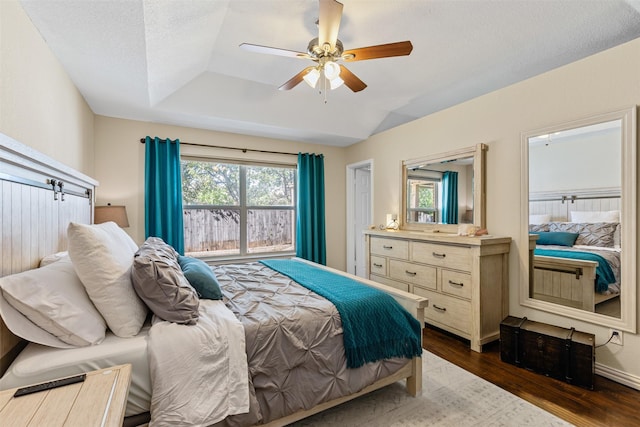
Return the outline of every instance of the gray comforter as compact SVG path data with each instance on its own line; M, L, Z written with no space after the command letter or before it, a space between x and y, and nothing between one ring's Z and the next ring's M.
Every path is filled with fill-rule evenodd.
M243 324L245 332L250 383L250 413L226 418L223 425L242 426L266 423L303 409L308 409L320 403L357 392L372 383L395 372L408 363L408 359L394 359L368 364L356 369L347 369L340 316L334 305L327 300L260 263L214 266L214 271L222 288L225 302Z

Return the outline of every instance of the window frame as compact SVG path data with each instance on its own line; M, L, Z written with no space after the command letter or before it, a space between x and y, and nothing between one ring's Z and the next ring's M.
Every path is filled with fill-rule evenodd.
M239 252L235 254L223 255L203 255L199 253L198 258L212 262L219 261L257 259L290 257L296 255L296 244L297 230L296 226L297 204L298 164L252 160L246 160L232 159L215 156L207 156L181 155L181 163L187 161L228 164L239 165L239 205L185 205L183 199L183 211L187 209L207 209L238 210L240 214ZM248 214L249 210L289 210L293 212L292 228L292 250L282 251L249 252L248 231ZM290 169L294 171L293 184L293 198L292 205L247 205L247 167L264 167Z
M433 214L434 218L434 221L429 223L437 223L439 219L440 213L438 209L439 204L438 199L440 196L440 188L441 180L437 178L425 177L410 177L407 183L407 187L411 186L410 181L420 181L421 183L414 184L417 189L422 186L426 186L431 187L433 192L434 206L425 208L418 207L412 208L411 198L419 198L419 191L407 191L407 215L406 222L417 222L409 219L414 215L420 213Z

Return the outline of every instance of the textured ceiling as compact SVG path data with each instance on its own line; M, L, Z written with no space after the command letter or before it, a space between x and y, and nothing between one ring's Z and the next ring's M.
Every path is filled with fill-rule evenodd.
M356 94L344 86L322 95L302 82L289 92L276 89L312 62L307 60L249 52L238 47L243 42L305 52L309 41L317 36L318 0L22 0L23 7L94 112L106 116L347 147L374 134L640 37L640 0L343 0L344 10L338 37L347 49L408 40L415 46L410 56L352 62L344 64L369 86Z

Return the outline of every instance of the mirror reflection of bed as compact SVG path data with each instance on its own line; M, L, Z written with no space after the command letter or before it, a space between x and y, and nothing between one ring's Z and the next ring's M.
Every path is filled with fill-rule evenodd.
M621 235L621 128L619 119L607 122L529 138L529 232L537 236L533 262L533 283L530 287L529 293L531 298L598 313L620 319Z
M534 283L531 289L532 298L565 305L614 317L620 317L620 246L613 242L619 234L620 227L618 210L610 211L572 211L569 219L562 218L552 221L545 214L531 215L530 231L538 236L534 259Z

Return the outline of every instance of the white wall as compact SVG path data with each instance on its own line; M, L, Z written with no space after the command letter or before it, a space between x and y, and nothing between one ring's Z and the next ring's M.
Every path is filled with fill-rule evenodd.
M0 0L0 132L90 176L94 174L93 129L93 113L65 71L54 56L17 1L9 0Z
M529 146L529 155L530 175L529 186L530 192L549 192L567 190L606 188L621 188L621 131L617 129L610 129L609 131L567 138L547 144L534 144Z
M519 295L522 261L520 253L522 230L528 224L521 224L520 142L521 133L634 105L640 104L640 39L628 43L574 63L417 120L374 136L347 149L347 164L373 158L375 175L373 180L376 191L374 207L374 223L382 223L385 213L400 209L400 164L402 160L435 154L481 143L488 143L487 162L487 226L490 234L513 237L509 266L510 291L509 302L510 314L565 327L572 326L579 330L596 334L596 343L604 343L608 337L608 329L520 306ZM640 350L640 336L625 334L623 347L607 346L596 349L596 362L631 373L640 382L640 365L637 361Z

